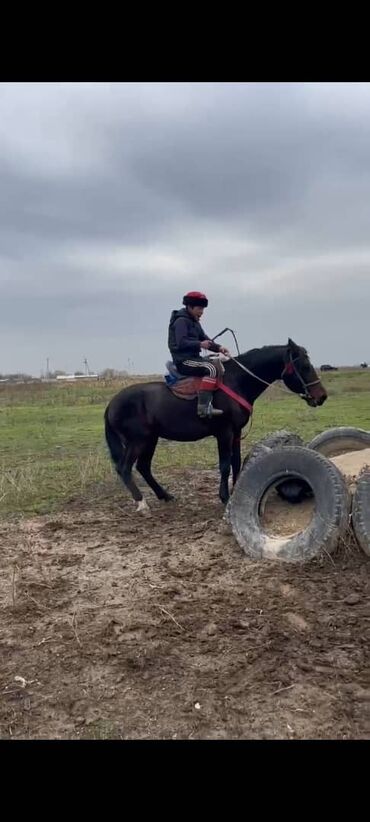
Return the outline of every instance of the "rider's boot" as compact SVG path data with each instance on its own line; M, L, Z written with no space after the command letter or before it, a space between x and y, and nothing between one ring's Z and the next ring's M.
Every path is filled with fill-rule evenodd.
M212 404L212 397L213 391L215 391L217 387L217 380L212 378L206 377L202 379L198 396L198 400L197 413L200 418L210 418L222 415L224 411L214 408Z

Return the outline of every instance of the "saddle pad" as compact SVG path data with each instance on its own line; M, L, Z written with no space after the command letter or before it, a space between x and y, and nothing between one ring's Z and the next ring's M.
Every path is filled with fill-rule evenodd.
M184 399L191 400L195 399L200 388L200 385L202 381L202 378L196 378L190 377L188 378L182 379L175 383L174 385L168 386L170 391L179 398Z

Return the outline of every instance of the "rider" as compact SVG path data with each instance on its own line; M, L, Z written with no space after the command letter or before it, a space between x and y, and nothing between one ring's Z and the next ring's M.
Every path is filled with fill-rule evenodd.
M183 298L183 304L185 308L172 311L169 327L168 338L168 346L177 369L183 375L195 377L203 377L199 391L197 412L200 417L211 417L224 413L219 409L212 408L212 392L216 390L217 384L217 368L211 360L200 356L201 349L224 354L230 356L228 349L212 341L205 333L199 323L204 310L208 305L208 300L204 293L193 291L187 293Z

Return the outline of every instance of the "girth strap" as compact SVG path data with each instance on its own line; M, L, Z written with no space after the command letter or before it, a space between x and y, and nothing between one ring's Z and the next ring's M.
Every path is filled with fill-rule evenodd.
M246 400L238 394L231 389L231 388L219 380L217 383L217 388L221 390L245 408L252 414L253 412L253 406Z

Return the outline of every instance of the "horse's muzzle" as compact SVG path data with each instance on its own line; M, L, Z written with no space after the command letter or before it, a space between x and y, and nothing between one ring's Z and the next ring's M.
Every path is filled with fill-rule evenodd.
M303 395L303 399L305 399L305 400L310 407L317 407L323 405L327 398L327 396L326 392L323 392L320 396L316 397L314 397L310 395Z

